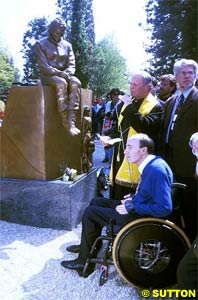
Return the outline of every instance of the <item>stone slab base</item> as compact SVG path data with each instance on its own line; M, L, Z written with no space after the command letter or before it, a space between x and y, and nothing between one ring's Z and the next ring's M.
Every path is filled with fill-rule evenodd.
M95 196L96 191L97 171L94 167L89 173L80 175L75 182L64 182L60 180L47 181L37 180L7 179L5 178L0 180L0 191L1 219L11 222L16 223L33 226L40 227L71 230L81 222L82 215L85 208L89 203L91 199Z

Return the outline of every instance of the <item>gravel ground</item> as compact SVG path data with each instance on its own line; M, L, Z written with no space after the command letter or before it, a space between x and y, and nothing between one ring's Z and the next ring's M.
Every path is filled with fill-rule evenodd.
M0 232L1 230L0 247L0 300L78 300L83 299L88 300L97 299L104 300L107 298L124 300L139 299L137 291L122 280L116 272L112 265L110 269L109 279L105 285L99 286L98 282L99 278L99 266L96 267L96 271L87 278L82 278L74 271L64 269L60 266L60 262L64 259L72 259L76 258L76 254L71 254L65 250L66 246L79 242L81 227L80 225L72 231L64 231L26 226L8 223L4 221L0 221Z
M72 231L56 230L45 228L39 228L21 225L0 221L0 281L0 300L78 300L82 299L89 300L98 299L103 300L107 298L110 300L117 299L123 300L140 299L137 289L131 287L120 278L112 265L110 271L109 279L106 284L101 287L98 283L99 277L99 266L96 267L96 271L87 278L79 277L76 271L65 270L59 265L62 260L76 258L76 254L71 254L65 250L66 246L79 242L81 231L81 224ZM108 167L108 164L100 163L104 157L103 149L96 140L96 150L93 157L94 165L99 168L102 167Z

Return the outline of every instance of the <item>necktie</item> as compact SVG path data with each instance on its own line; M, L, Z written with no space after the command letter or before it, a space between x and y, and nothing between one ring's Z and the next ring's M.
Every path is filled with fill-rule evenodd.
M178 102L178 105L177 105L175 113L176 113L177 115L180 110L185 100L185 98L183 94L181 94Z
M177 116L182 107L183 103L184 105L185 98L183 94L181 94L179 98L175 112L173 118L171 128L171 130L173 130L175 123L175 122L177 118Z
M172 136L172 132L174 129L175 124L177 117L178 114L181 109L182 105L184 104L185 98L183 94L181 94L178 100L177 105L175 109L175 112L172 114L170 123L169 124L166 137L166 143L167 141L170 145L171 144Z

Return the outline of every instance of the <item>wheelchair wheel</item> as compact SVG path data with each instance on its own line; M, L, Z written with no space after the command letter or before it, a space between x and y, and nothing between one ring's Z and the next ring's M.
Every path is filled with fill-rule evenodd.
M141 218L129 223L122 228L116 237L113 244L113 250L112 254L115 267L120 276L131 285L142 288L158 288L167 287L176 284L176 277L177 267L180 261L190 246L190 242L184 232L175 224L169 221L156 218Z

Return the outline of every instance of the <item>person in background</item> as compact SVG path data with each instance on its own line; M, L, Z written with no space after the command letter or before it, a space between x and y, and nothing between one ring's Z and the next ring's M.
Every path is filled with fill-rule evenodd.
M126 97L122 97L126 94L122 91L120 93L119 99L120 101L113 112L113 114L111 118L112 122L112 125L110 129L109 130L105 130L104 135L108 135L115 129L113 128L117 128L118 123L118 119L123 106L125 105L125 107L133 102L132 101L132 100L130 96L126 95Z
M110 100L106 102L102 108L99 112L100 115L103 120L101 133L102 135L107 134L104 132L111 130L111 128L113 125L113 117L116 110L120 102L119 98L120 92L121 91L117 88L113 88L110 92L109 94ZM113 146L109 147L104 147L105 155L105 157L102 162L107 162L111 163L113 152ZM107 127L108 125L108 129Z
M102 99L98 98L94 98L96 99L93 99L92 104L92 132L95 139L99 139L97 137L98 132L99 133L101 134L101 129L99 127L98 113L98 112L102 106Z
M196 157L195 175L196 178L198 178L198 132L194 133L191 137L189 142L189 146L190 146L192 150L192 154Z
M4 116L6 107L6 101L4 99L6 98L2 98L1 100L0 98L0 128L2 125Z
M103 120L102 135L106 135L104 134L111 129L112 125L112 120L111 113L110 111L106 113ZM109 162L111 163L112 156L113 154L113 147L104 147L105 155L105 157L102 162Z
M107 101L103 104L102 108L98 111L98 119L101 125L101 132L99 132L101 135L102 131L102 129L104 117L109 111L111 114L111 119L113 115L116 108L120 101L119 100L120 90L117 88L113 88L107 95Z
M103 131L103 135L107 136L111 134L110 133L114 131L115 127L116 129L118 125L118 119L123 105L125 105L125 107L130 104L131 104L132 101L130 97L122 97L126 94L122 91L120 91L120 95L119 97L120 101L116 107L110 120L111 120L111 126L110 128ZM117 148L117 144L113 144L115 145L108 146L104 146L104 150L107 151L108 155L108 160L105 159L105 161L109 161L110 165L109 166L109 170L111 167L113 157L114 149Z
M132 75L131 79L130 88L131 97L124 94L125 102L120 111L117 124L106 138L105 143L103 141L103 146L108 146L108 139L117 138L121 138L121 141L115 146L113 158L110 173L110 198L119 200L123 198L123 196L129 193L132 187L135 188L138 183L140 174L139 173L136 165L128 163L124 157L124 151L126 144L127 138L137 133L145 133L152 137L157 145L157 140L159 127L163 114L163 107L155 97L151 94L152 82L152 78L148 72L140 71Z
M198 235L185 255L179 264L178 268L177 269L177 278L178 288L182 290L184 289L187 290L197 290L198 292L198 244L197 246L198 240ZM189 144L192 150L192 152L195 156L197 161L196 162L195 175L197 179L198 177L198 132L195 132L190 138Z
M195 86L198 90L198 74L197 73L195 84Z
M156 95L158 88L158 84L157 77L156 79L153 75L152 78L152 82L151 93L153 96L157 96Z
M71 44L63 39L64 34L66 29L66 24L62 20L57 18L58 19L53 20L49 26L48 37L45 37L35 43L35 50L36 60L40 69L41 77L41 81L43 85L47 85L55 87L57 100L57 105L62 121L62 125L70 135L74 136L79 134L80 130L75 126L76 120L76 114L79 108L80 96L81 83L78 78L74 77L75 69L75 58L73 50Z
M101 135L102 133L103 119L104 119L105 111L105 103L107 102L106 98L104 99L103 99L101 107L97 110L97 114L98 130L98 134ZM108 100L108 96L107 94L107 98Z
M135 163L138 167L142 178L136 193L133 195L126 195L121 201L109 200L106 198L95 198L91 201L89 206L85 209L82 220L82 226L81 241L80 245L74 245L67 247L67 250L71 252L79 252L79 255L77 259L68 261L62 261L61 264L64 268L77 271L81 276L92 245L96 238L101 235L102 229L105 226L110 225L111 220L114 220L115 225L122 226L133 220L143 216L164 217L168 216L172 211L171 185L173 181L173 175L171 170L164 160L157 156L153 155L154 149L154 143L152 139L146 135L141 133L139 134L135 134L128 139L125 151L126 159L131 163ZM94 266L91 266L86 275L87 276L94 271ZM100 250L97 248L96 252Z
M121 91L117 88L113 88L110 92L109 94L110 98L110 100L106 102L104 106L105 108L105 114L109 112L110 112L112 117L113 113L115 110L117 106L120 102L119 98L120 92Z
M174 75L170 74L166 74L161 76L160 81L159 89L157 95L158 98L161 103L163 103L176 92L177 87L176 82Z
M194 60L188 59L180 59L174 63L174 74L178 87L177 93L168 99L164 104L164 114L162 126L163 155L173 171L176 181L186 184L186 188L181 199L181 210L185 224L185 230L188 237L190 238L191 242L195 239L197 232L197 181L194 176L195 164L195 159L189 147L189 140L192 134L197 131L198 125L198 110L197 112L198 104L198 91L194 86L198 69L198 65Z

